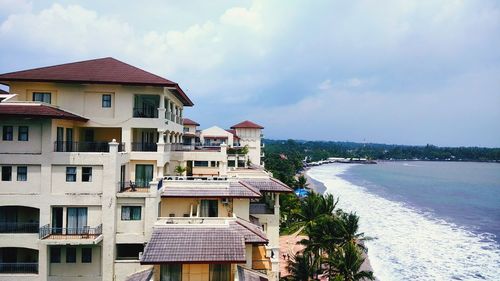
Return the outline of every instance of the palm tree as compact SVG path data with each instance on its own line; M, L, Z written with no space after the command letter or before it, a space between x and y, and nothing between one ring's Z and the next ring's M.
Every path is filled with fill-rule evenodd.
M331 194L325 195L321 195L315 192L310 192L308 196L304 198L301 202L300 207L294 215L293 213L293 221L290 226L291 231L296 231L298 230L303 233L307 233L308 229L315 223L315 220L323 216L331 216L335 209L338 202Z
M290 274L289 280L294 281L308 281L312 279L315 273L315 268L313 264L313 260L311 256L307 253L302 253L295 256L288 262L287 269Z
M180 176L182 176L186 170L186 168L181 166L176 166L175 168L175 172Z
M309 184L307 183L307 179L304 175L300 175L297 179L297 187L300 188L308 188Z
M341 244L344 245L351 242L353 243L362 249L366 251L363 243L361 242L371 240L371 238L364 236L364 233L358 233L359 227L359 216L356 215L356 213L352 213L338 212L337 214L337 218L335 221L335 226L338 230L339 238L342 241Z
M372 271L368 271L360 270L361 266L365 259L363 258L361 253L355 243L349 242L340 248L326 259L326 262L334 269L332 277L331 275L333 271L329 271L330 280L354 281L365 280L375 280L374 276Z

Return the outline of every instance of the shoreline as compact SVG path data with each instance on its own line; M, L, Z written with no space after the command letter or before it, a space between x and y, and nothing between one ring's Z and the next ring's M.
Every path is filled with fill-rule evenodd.
M323 194L326 192L327 188L323 183L313 178L307 173L310 169L310 167L306 167L302 173L306 178L309 184L309 188L313 190L317 193ZM376 275L370 262L368 254L362 251L363 258L365 259L360 269L363 270L367 271L371 271ZM376 277L375 280L379 280ZM337 163L340 164L342 163Z

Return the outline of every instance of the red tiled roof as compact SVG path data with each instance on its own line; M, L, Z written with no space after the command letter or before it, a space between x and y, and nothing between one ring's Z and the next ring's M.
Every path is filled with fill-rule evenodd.
M154 228L152 236L145 248L144 253L141 260L141 264L178 263L245 263L245 244L243 236L238 232L228 227L208 227L204 228L198 227L175 227L158 227Z
M193 106L192 102L177 83L171 81L110 57L105 58L96 59L58 65L0 74L0 81L6 82L13 81L45 82L64 83L108 84L113 84L142 86L170 87L174 88L174 93L181 101L186 106Z
M153 268L151 268L149 269L134 273L126 277L125 281L150 281L151 278L153 274Z
M232 129L226 129L226 131L232 134L233 134L233 138L236 139L240 139L236 134L236 130Z
M186 187L169 186L165 186L164 190L161 195L163 197L171 197L194 198L201 198L214 197L223 198L227 197L234 198L258 198L262 197L261 193L257 190L244 184L237 182L232 182L226 186L220 185L216 185L208 186L201 188L195 185Z
M268 277L264 274L255 270L252 270L239 265L237 266L238 280L241 281L268 281Z
M262 230L261 227L254 224L248 221L244 220L240 218L237 218L237 220L233 222L230 223L232 228L233 228L238 231L243 235L245 239L245 243L250 244L256 243L261 244L267 244L268 240L265 234Z
M182 121L183 121L183 125L189 125L200 126L200 124L199 124L195 121L192 120L188 118L183 118Z
M21 104L13 103L0 103L0 116L7 117L18 117L41 118L60 119L64 119L80 121L85 122L89 120L83 117L63 110L52 106L38 103L25 103Z
M231 129L242 128L250 128L261 129L265 129L262 126L248 120L241 122L235 125L231 126Z
M257 178L250 178L246 179L241 179L242 182L255 188L262 192L262 191L267 192L286 192L290 193L294 191L293 190L285 184L282 182L274 178L267 178L263 179Z

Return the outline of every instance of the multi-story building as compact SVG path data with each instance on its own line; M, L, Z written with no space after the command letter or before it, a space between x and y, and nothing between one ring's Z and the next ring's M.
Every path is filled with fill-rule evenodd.
M215 127L197 132L197 123L183 117L183 107L194 105L178 84L112 58L105 58L8 73L0 75L0 83L9 86L8 93L3 93L0 105L0 273L0 280L260 280L277 280L279 269L279 193L292 191L285 185L274 179L260 166L262 127L247 120L226 130Z

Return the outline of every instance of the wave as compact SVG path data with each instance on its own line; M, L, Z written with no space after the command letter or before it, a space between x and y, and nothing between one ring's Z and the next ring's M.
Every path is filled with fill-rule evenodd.
M355 211L360 217L360 229L365 235L376 239L367 242L369 259L375 274L379 280L498 280L500 273L500 247L493 239L492 234L476 234L462 227L434 217L432 212L417 209L400 202L392 201L369 192L362 186L355 185L339 177L351 166L339 164L331 164L312 168L307 172L310 177L323 183L327 188L326 192L331 193L340 198L339 207L347 211Z

